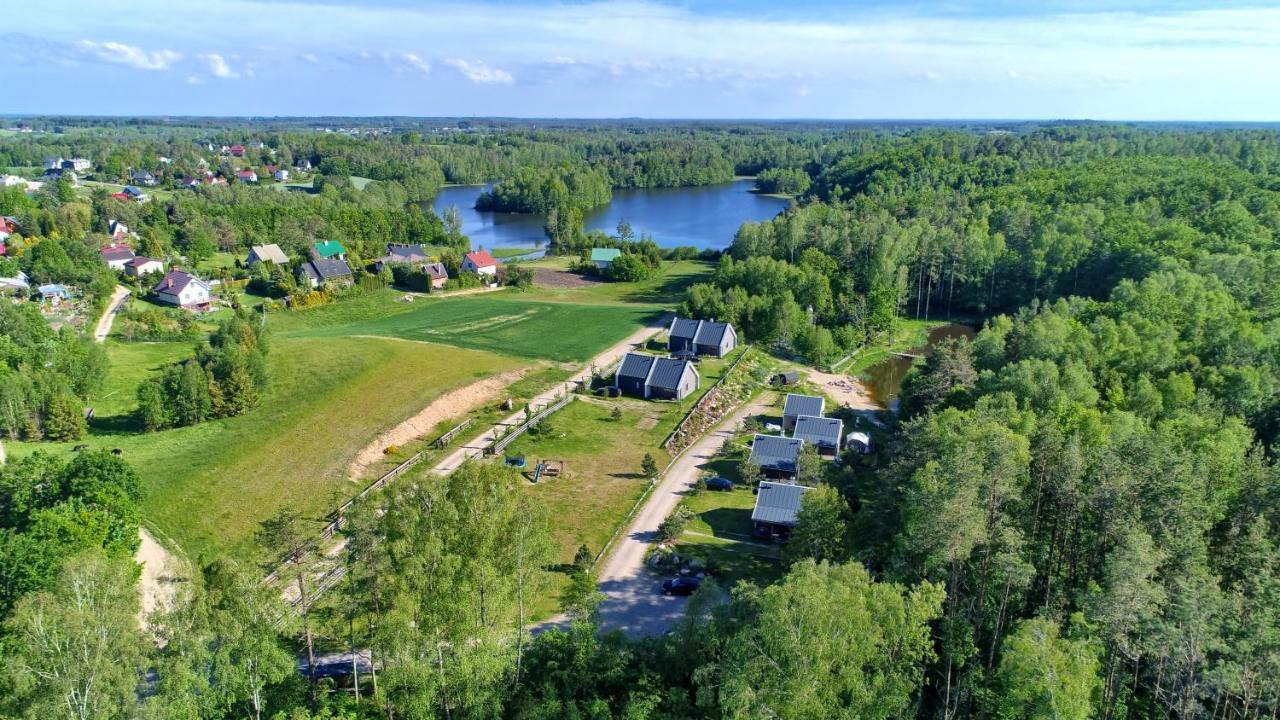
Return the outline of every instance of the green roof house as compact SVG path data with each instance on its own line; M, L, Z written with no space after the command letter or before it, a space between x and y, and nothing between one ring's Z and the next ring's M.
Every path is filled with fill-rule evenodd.
M347 251L340 241L334 240L327 240L314 243L314 253L320 259L333 259L346 260Z
M612 263L616 259L622 254L621 250L616 248L592 248L590 258L592 263L599 269L607 269Z

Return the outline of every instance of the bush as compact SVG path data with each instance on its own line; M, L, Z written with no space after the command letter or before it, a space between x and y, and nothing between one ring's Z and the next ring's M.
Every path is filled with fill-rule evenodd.
M682 503L661 523L657 531L657 542L661 544L679 539L694 516L693 512Z

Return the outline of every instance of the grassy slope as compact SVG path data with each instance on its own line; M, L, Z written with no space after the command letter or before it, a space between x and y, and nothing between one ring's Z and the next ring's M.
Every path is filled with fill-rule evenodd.
M383 431L421 409L431 399L452 388L519 366L520 361L480 352L375 339L341 338L320 339L275 337L272 343L270 385L258 407L242 416L159 433L139 434L128 417L100 417L86 442L93 447L119 447L141 475L147 492L142 509L145 520L176 541L190 557L208 551L243 551L260 521L289 504L317 522L338 502L359 488L345 479L345 468L358 450ZM116 345L109 346L115 362L109 386L120 396L131 396L149 367L164 357L190 353L185 344ZM36 448L69 453L70 444L40 444L13 448L22 455ZM132 404L113 401L113 408Z

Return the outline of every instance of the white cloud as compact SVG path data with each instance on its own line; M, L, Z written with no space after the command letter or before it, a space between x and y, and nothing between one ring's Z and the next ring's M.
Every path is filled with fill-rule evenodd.
M99 42L88 40L80 40L75 47L82 53L106 62L147 70L165 70L176 61L182 58L181 54L168 49L149 51L139 47L113 41Z
M240 75L232 69L222 55L215 53L211 53L200 56L207 62L210 72L216 77L224 79L231 79L238 78Z
M195 75L188 75L186 78L186 82L191 85L200 85L204 83L203 79Z
M507 71L491 67L481 61L469 61L457 58L451 58L443 61L456 69L473 82L479 84L504 84L509 85L514 83L514 77Z
M425 75L430 73L430 64L413 53L403 53L400 58L413 68L418 70Z
M319 57L313 53L308 52L298 55L298 59L311 64L319 64Z

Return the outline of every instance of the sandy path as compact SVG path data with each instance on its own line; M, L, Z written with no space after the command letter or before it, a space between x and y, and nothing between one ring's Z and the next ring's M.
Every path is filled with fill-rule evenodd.
M846 405L855 410L870 411L885 409L871 398L863 383L857 379L844 374L833 374L811 369L807 373L810 381L818 385L840 405Z
M114 290L106 308L97 322L94 333L95 342L101 343L105 341L112 327L116 311L120 305L130 293L129 289L121 285L117 285Z
M139 531L140 545L135 554L135 560L142 568L138 584L141 606L139 622L143 629L147 628L146 617L154 611L168 607L176 592L178 583L183 581L180 563L144 528L140 527Z
M142 568L138 584L141 608L138 620L143 629L147 629L146 616L156 610L167 606L172 599L177 587L176 583L182 580L182 565L141 525L138 530L140 543L134 559ZM128 288L117 285L107 306L95 327L94 340L98 343L104 342L111 329L117 309L130 293ZM3 464L3 451L0 447L0 464Z
M359 478L384 458L384 449L389 446L401 446L421 437L445 420L463 415L482 405L498 398L504 389L527 374L530 368L523 368L478 381L440 396L416 414L378 437L360 451L347 469L349 478Z

